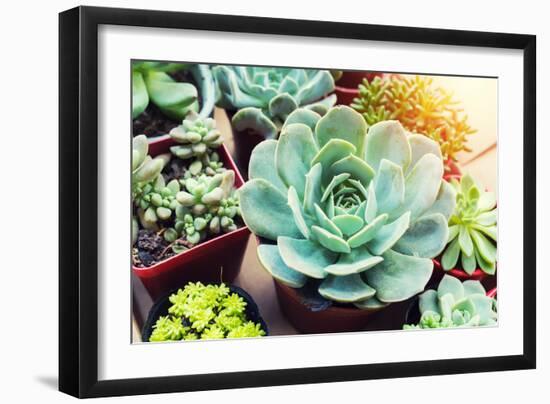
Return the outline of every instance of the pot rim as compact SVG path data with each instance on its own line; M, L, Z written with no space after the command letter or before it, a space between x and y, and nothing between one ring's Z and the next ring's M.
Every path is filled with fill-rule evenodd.
M210 248L215 244L224 242L228 238L247 235L251 232L243 221L243 226L236 229L228 233L222 234L209 240L196 245L187 250L158 262L150 266L144 267L135 266L132 261L132 268L134 272L139 273L139 277L153 277L158 270L163 270L165 266L169 266L177 260L181 260L183 256L191 252L198 253L200 250ZM242 176L226 146L223 144L220 146L222 157L228 165L228 168L235 172L235 188L239 189L245 182ZM149 145L157 149L169 147L176 144L169 135L164 135L168 137L159 138L155 138L149 141ZM157 150L153 155L155 156L162 153Z

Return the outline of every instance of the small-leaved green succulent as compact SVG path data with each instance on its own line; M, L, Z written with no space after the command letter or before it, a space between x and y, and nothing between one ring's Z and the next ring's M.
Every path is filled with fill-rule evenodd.
M305 107L323 114L336 103L336 95L326 96L333 91L335 86L333 77L329 71L321 70L263 67L227 66L220 65L212 68L212 72L217 86L217 106L236 112L232 119L233 127L238 131L249 130L267 139L276 137L283 123L290 113L300 107Z
M423 329L496 325L497 320L496 300L487 296L484 288L479 281L469 280L462 283L458 279L448 275L444 275L436 291L432 289L425 291L419 298L420 322L415 325L404 325L404 329Z
M458 181L452 178L451 182L457 193L455 210L449 221L449 237L447 246L441 260L444 270L454 269L460 256L462 269L468 274L472 274L476 268L480 267L486 274L494 274L496 270L497 249L496 245L497 239L497 211L495 193L486 191L478 186L470 175L466 174Z
M455 206L454 187L442 180L443 164L438 144L424 136L408 134L398 121L384 121L370 127L367 136L367 126L361 115L347 106L332 107L323 118L312 110L298 109L289 116L278 140L264 140L252 152L249 169L249 180L239 191L242 216L248 227L257 235L276 244L262 243L258 248L258 256L264 267L279 281L294 288L302 288L310 278L321 282L317 292L326 299L368 309L407 299L424 290L433 270L432 258L442 252L448 237L447 222Z
M216 121L212 118L202 118L192 110L182 122L182 124L174 128L170 132L171 138L179 144L169 148L173 154L182 159L188 159L194 157L201 157L218 148L224 142L220 132L216 127Z
M182 340L237 338L264 337L265 332L259 323L255 323L246 318L246 301L236 293L232 293L230 289L224 284L216 285L205 285L198 282L188 284L168 298L173 305L169 307L167 316L161 316L153 327L153 331L148 341L152 342Z

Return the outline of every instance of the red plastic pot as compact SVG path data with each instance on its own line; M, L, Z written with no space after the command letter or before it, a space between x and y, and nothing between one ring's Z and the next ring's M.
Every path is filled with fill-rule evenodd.
M188 250L148 267L140 267L132 266L132 273L139 278L153 299L160 297L176 287L190 281L200 281L204 283L221 282L231 283L239 273L250 233L248 227L244 226L232 232L224 234L200 244ZM218 150L221 158L227 168L232 169L235 173L235 185L237 189L245 182L226 148L223 144ZM174 140L165 138L151 140L149 146L149 152L152 157L169 151L169 147L175 144Z
M371 319L371 316L381 310L365 310L349 307L332 306L323 310L313 310L304 303L297 289L292 288L274 280L276 291L281 309L283 313L289 321L299 332L308 334L329 333L358 331L364 329Z
M462 177L462 172L460 167L457 163L450 159L448 159L444 164L444 179L448 181L452 178L454 178L458 180Z
M350 105L353 101L353 99L358 97L359 93L358 86L362 83L364 78L371 80L378 76L382 77L382 73L377 73L361 71L344 71L341 78L336 82L335 93L337 96L337 104Z

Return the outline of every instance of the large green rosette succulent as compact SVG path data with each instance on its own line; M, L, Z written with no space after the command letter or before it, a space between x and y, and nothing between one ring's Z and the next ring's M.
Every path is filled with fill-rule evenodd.
M236 111L231 123L238 132L248 130L267 139L276 138L284 122L290 113L300 107L305 107L323 114L336 103L336 95L328 96L335 88L333 76L326 70L233 66L218 65L211 69L216 83L217 95L217 105L227 110Z
M294 288L301 288L310 280L317 284L319 295L331 301L353 304L361 309L377 308L389 303L403 301L424 290L433 270L432 258L442 252L448 237L447 222L455 206L454 188L442 180L443 164L438 144L425 136L408 134L397 121L387 121L371 126L367 136L367 126L361 115L349 107L340 106L330 109L324 117L310 110L298 109L289 116L278 140L264 140L252 152L249 169L250 180L239 190L242 218L253 233L269 241L258 246L258 256L263 266L280 282Z

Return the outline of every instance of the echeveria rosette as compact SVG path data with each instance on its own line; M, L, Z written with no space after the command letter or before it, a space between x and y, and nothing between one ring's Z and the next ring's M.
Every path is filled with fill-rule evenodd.
M419 298L420 322L415 325L404 325L404 329L421 329L440 328L485 326L496 325L497 319L496 300L487 296L484 288L479 281L468 280L463 283L459 280L446 274L442 279L437 290L426 290Z
M497 248L497 219L496 198L493 192L484 191L478 186L470 175L466 174L458 181L454 179L450 181L457 193L455 209L449 220L449 241L441 260L444 271L455 268L459 259L463 270L470 275L479 267L486 273L492 275L496 270Z
M442 180L443 164L438 144L422 135L409 135L397 121L385 121L372 126L367 136L367 126L360 114L345 105L331 108L323 118L311 110L298 109L289 116L278 140L264 140L252 152L249 169L250 180L240 189L240 202L243 219L252 232L277 244L262 243L257 250L262 265L279 281L294 288L302 288L310 278L320 280L319 293L326 299L343 303L352 303L361 308L372 308L407 299L424 290L433 270L432 259L443 250L448 236L447 221L455 207L455 195L452 186Z
M167 117L178 120L184 119L189 112L194 111L199 113L201 117L207 117L212 113L215 97L215 89L213 77L208 65L153 62L134 62L132 66L132 118L137 118L147 107L149 102L153 102ZM201 93L202 107L199 112L199 96L197 89L193 84L174 80L168 73L180 71L181 70L189 70L199 87Z
M335 87L333 76L326 70L232 66L216 66L211 69L217 85L217 106L236 112L232 119L233 127L239 131L249 130L267 139L276 138L283 123L290 113L300 107L304 107L323 114L336 103L335 95L327 96Z

